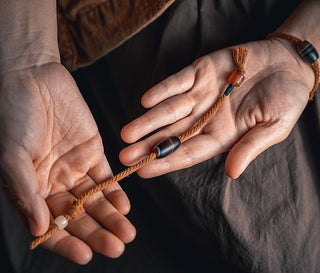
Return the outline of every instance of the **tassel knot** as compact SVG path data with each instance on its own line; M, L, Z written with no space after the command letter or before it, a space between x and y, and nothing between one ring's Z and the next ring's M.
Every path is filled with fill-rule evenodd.
M245 71L244 67L246 60L248 50L246 48L240 47L238 48L234 48L233 51L233 58L236 66L236 70L242 74L245 74L246 71Z

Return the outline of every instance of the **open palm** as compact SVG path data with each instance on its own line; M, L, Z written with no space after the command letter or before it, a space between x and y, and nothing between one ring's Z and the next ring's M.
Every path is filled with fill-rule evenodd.
M101 138L94 120L75 83L70 75L60 64L52 63L37 67L33 67L3 75L0 88L0 125L1 129L0 144L1 156L0 160L2 177L27 217L33 235L38 236L46 231L50 222L50 217L55 217L67 211L75 197L79 196L90 187L113 175L104 154ZM110 257L117 257L124 251L124 243L130 242L135 237L135 229L124 215L130 210L129 200L119 186L117 185L96 195L85 203L85 212L80 214L76 220L72 220L65 230L60 231L45 243L45 247L78 263L87 263L91 258L93 250Z
M233 178L237 178L255 157L272 145L281 141L287 137L308 102L308 92L312 89L313 79L313 73L310 67L299 59L286 42L277 40L267 40L241 45L248 49L245 82L239 88L235 88L217 113L202 130L181 145L178 150L166 158L155 161L138 172L142 177L150 177L159 175L172 171L189 167L224 152L229 151L226 161L226 173ZM124 164L131 165L149 152L151 148L161 140L169 136L178 136L189 128L211 107L224 90L226 86L226 76L234 69L231 54L231 49L227 48L202 57L189 66L147 91L142 98L142 105L150 110L124 127L121 134L124 141L134 143L121 151L120 158ZM136 141L154 131L158 131L138 142Z

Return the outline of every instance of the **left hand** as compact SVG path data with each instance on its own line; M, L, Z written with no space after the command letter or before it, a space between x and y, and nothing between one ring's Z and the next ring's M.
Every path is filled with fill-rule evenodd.
M60 63L50 63L13 71L0 75L0 176L18 205L20 205L21 213L28 220L31 233L35 236L40 236L49 228L50 218L54 218L67 212L75 198L80 196L90 188L112 176L112 171L105 156L101 137L96 124L90 111L82 97L75 82L66 69ZM125 193L117 183L111 187L92 196L84 205L84 209L76 218L71 220L66 229L60 230L41 245L47 249L65 257L76 263L84 264L90 261L94 251L109 257L118 257L124 252L125 244L133 240L135 236L135 228L124 215L130 211L130 203Z
M165 158L153 162L139 171L139 175L146 178L156 176L192 166L223 152L229 151L226 161L225 168L228 175L234 179L241 175L251 161L268 148L286 138L299 118L307 103L309 94L314 82L314 75L309 65L303 62L288 42L280 39L274 39L248 43L244 45L248 50L245 81L239 88L235 88L217 113L208 123L205 127L184 143L177 151ZM151 109L124 127L121 134L124 141L131 143L135 142L150 133L163 127L161 130L138 142L123 149L120 154L120 159L124 165L132 165L149 153L153 146L169 136L179 136L194 124L214 103L224 90L226 86L226 76L235 69L231 54L231 49L227 48L202 57L181 71L169 77L145 93L141 101L143 106Z

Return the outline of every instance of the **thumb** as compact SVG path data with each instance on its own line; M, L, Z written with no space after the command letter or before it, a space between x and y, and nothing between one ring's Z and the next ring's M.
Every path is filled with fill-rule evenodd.
M290 129L281 127L278 121L271 124L267 123L259 124L247 132L231 149L227 157L225 165L225 169L228 176L234 179L238 178L244 171L251 162L260 154L271 146L283 140L289 135Z
M9 155L5 153L1 155L0 164L1 170L1 174L7 184L11 195L13 195L13 199L23 215L28 221L30 230L33 236L38 236L43 234L48 229L50 220L50 215L48 207L44 199L39 192L39 184L36 178L34 167L31 158L24 152L20 152L20 154L16 154L11 151Z

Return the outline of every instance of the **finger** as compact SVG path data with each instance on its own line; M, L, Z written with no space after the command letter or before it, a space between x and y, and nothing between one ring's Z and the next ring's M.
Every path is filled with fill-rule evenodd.
M99 224L86 214L84 214L75 220L71 221L66 229L69 233L83 241L91 247L95 251L105 256L112 258L116 258L120 256L123 252L125 248L123 242L117 237L109 231L105 229L101 228Z
M161 175L178 170L184 169L195 165L199 163L209 159L218 154L225 152L225 148L215 139L211 135L205 134L201 134L190 139L182 144L177 151L166 157L162 159L157 159L153 161L148 165L138 171L139 175L144 178L148 178Z
M141 101L142 106L146 108L150 108L154 106L164 100L168 98L185 92L192 88L195 78L195 72L193 66L188 66L180 71L173 75L172 75L149 90L142 96Z
M131 242L135 238L136 232L135 228L129 221L126 217L119 213L112 204L101 199L95 201L95 203L86 205L86 209L87 213L97 221L104 227L119 238L122 242L127 243Z
M139 175L144 178L148 178L161 175L170 172L190 167L225 151L225 147L219 144L221 143L209 134L202 134L195 136L182 144L177 151L162 159L156 159L143 168L138 171Z
M103 228L89 215L85 211L81 211L75 219L71 220L65 230L72 236L77 238L86 244L92 249L97 252L108 257L118 257L123 253L124 249L124 245L122 241L117 237L109 231ZM70 207L74 199L74 195L68 192L57 194L48 198L47 201L53 215L56 217L65 213Z
M190 115L188 117L184 118L143 140L130 145L122 150L119 155L119 158L122 163L127 166L130 166L136 163L148 154L149 154L154 146L165 139L171 136L179 136L184 133L194 125L198 121L200 116L202 116L204 112L208 110L203 107L199 107ZM225 121L226 119L226 125L230 126L228 116L225 112L227 110L220 109L221 114L219 113L210 121L211 123L206 125L206 127L202 130L200 130L194 134L194 136L200 134L210 134L220 141L220 146L224 149L233 139L226 139L225 126L219 130L216 128L220 128L219 124L221 123L220 120ZM209 126L212 130L205 130ZM211 124L212 122L213 126Z
M103 194L100 192L90 198L85 202L84 207L88 215L89 215L97 222L102 226L115 235L122 241L125 243L132 241L135 237L136 232L134 227L126 217L121 214ZM72 191L73 194L78 197L84 193L90 188L96 185L92 179L88 178L75 188ZM126 194L121 190L116 190L107 194L110 195L116 194L111 198L116 198L118 194L121 197Z
M127 196L118 183L116 183L110 187L103 191L103 192L105 196L112 205L121 213L125 215L130 212L130 202ZM104 154L102 157L95 166L91 168L88 172L89 177L97 184L102 182L105 181L112 176L112 172L109 164Z
M229 153L226 160L225 166L226 172L228 176L234 179L238 178L244 171L251 162L260 154L271 146L285 139L288 135L292 128L284 128L280 126L278 121L271 123L258 125L245 134L232 148Z
M8 145L1 154L0 165L1 163L1 172L10 189L13 194L15 199L28 221L31 233L35 236L41 236L48 228L50 220L50 215L48 207L39 190L39 186L32 161L27 153L20 149Z
M105 195L105 196L112 205L123 215L127 215L130 211L131 207L129 199L127 196L127 194L123 191L121 187L117 190L115 190L106 194Z
M101 137L98 134L93 137L67 151L57 151L58 155L53 164L50 171L48 179L50 184L51 182L53 186L50 192L52 194L66 190L70 190L76 185L81 182L84 176L93 166L97 165L99 161L103 155L103 149ZM44 160L37 169L37 172L42 174L38 176L43 179L48 174L47 167L47 162ZM109 172L106 169L105 172Z
M157 142L152 139L161 139L161 137L154 138L156 137L154 136L151 137L147 139L133 144L127 147L120 151L119 156L120 162L126 166L131 166L135 164L145 156L149 154L151 152L152 148Z
M192 94L184 94L182 95L173 97L163 102L156 106L140 117L126 125L122 128L121 132L121 136L124 141L128 143L132 143L157 129L175 122L189 115L192 111L194 107L195 103Z
M42 244L43 247L74 262L75 263L83 265L88 263L92 258L92 252L90 247L85 243L79 239L75 237L70 235L66 230L60 230L52 237Z
M82 182L84 174L88 173L89 176L98 183L104 181L112 176L112 172L103 151L102 141L99 135L96 136L81 144L66 153L56 161L51 170L49 180L58 185L67 186L62 188L57 186L51 192L59 191L67 189L67 190L71 189L76 185ZM118 194L119 201L114 205L124 214L128 213L130 209L130 203L124 192L122 195ZM106 195L113 191L121 189L119 185L115 184L103 192ZM111 200L115 201L115 197ZM38 171L41 169L39 166Z
M133 144L125 148L120 152L119 157L120 161L126 166L130 166L136 163L140 160L145 156L150 153L153 147L161 141L171 136L178 136L193 124L195 119L193 116L189 116L189 117L181 120L173 124L143 140Z

